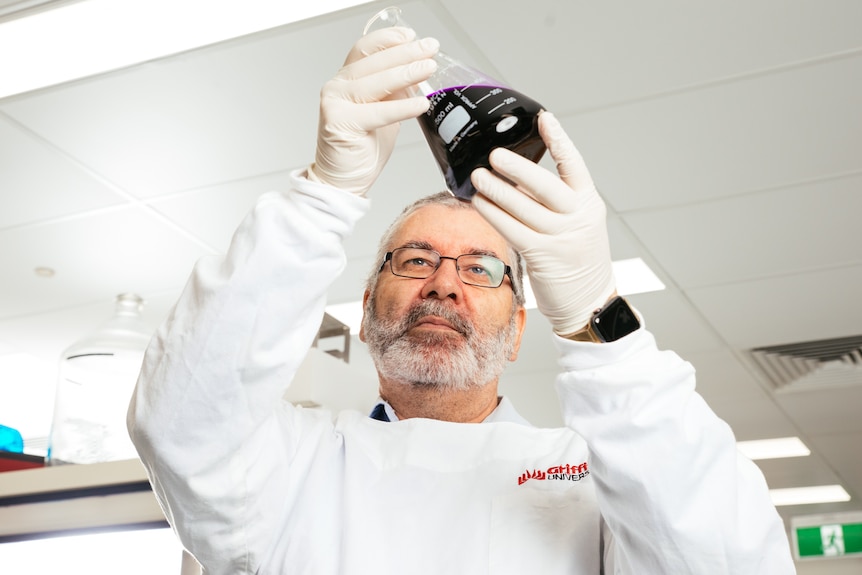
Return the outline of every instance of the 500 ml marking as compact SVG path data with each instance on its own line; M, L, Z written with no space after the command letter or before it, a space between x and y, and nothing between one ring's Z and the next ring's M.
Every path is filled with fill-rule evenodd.
M438 113L434 120L435 124L438 128L440 124L446 116L455 106L453 102L447 102L445 108Z

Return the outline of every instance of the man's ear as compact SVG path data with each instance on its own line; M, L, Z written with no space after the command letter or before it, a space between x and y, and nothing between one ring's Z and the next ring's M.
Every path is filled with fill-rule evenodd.
M516 332L512 355L509 357L509 361L515 361L517 358L523 334L525 329L527 317L527 310L521 305L515 313Z
M364 323L365 325L365 312L367 301L370 296L370 291L366 289L363 296L362 303L362 311L363 309L362 322L360 328L359 337L360 341L365 342Z

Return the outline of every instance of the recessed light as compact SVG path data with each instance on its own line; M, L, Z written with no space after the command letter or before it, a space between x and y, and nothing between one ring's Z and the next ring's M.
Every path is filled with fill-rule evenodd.
M804 443L797 437L785 437L778 438L737 442L737 446L742 453L751 460L758 460L784 458L806 456L810 455L810 451Z
M617 291L622 295L630 295L665 290L666 286L641 258L629 258L631 259L617 260L613 261L612 263L617 285Z
M841 485L823 485L821 486L815 486L794 488L772 489L769 491L772 501L775 506L783 506L850 501L851 497Z

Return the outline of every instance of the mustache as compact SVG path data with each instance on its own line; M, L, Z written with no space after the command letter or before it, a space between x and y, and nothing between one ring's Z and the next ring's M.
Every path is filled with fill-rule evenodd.
M475 330L473 324L464 318L459 314L448 306L437 300L424 300L411 307L407 312L403 320L401 327L401 335L403 335L418 322L424 318L430 316L439 317L447 322L458 332L468 338L472 336Z

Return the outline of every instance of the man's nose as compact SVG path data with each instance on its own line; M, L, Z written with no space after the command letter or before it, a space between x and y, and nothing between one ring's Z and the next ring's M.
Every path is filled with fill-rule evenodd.
M458 301L462 300L463 292L463 284L458 276L457 265L455 258L447 257L441 257L440 264L433 274L426 279L422 291L422 298L437 298L441 300L449 298Z

